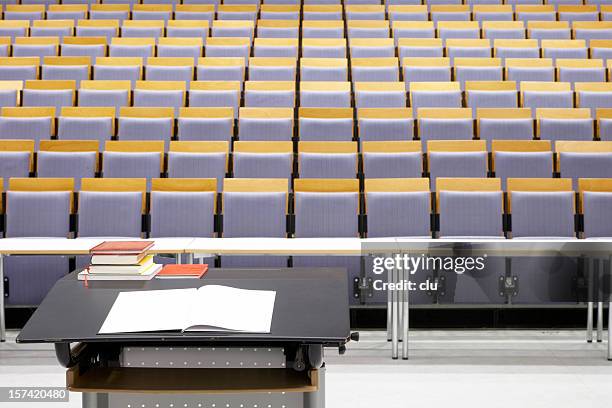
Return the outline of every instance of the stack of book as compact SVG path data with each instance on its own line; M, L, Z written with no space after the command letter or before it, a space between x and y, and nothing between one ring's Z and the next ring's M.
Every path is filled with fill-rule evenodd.
M150 248L154 245L154 241L106 241L89 250L92 256L90 265L78 275L78 280L150 280L161 270L162 266L153 262L153 255L149 253Z

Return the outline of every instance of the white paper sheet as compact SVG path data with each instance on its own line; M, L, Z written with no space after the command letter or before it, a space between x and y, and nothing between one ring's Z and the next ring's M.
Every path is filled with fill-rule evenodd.
M98 333L103 334L183 330L190 331L233 331L266 333L270 332L276 292L272 291L248 290L216 285L208 285L200 288L122 292L118 296Z

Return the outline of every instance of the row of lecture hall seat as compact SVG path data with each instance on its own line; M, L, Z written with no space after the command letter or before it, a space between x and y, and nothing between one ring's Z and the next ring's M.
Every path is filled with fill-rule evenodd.
M155 237L292 237L305 238L328 237L451 237L528 238L540 237L569 239L608 237L612 235L612 179L581 179L574 190L571 179L509 179L506 188L502 188L500 179L474 178L469 179L439 178L437 191L432 195L427 179L366 179L364 193L359 193L359 181L355 179L296 179L292 195L288 191L287 179L226 179L222 190L217 190L215 181L208 179L155 179L147 195L145 179L82 179L80 189L75 189L72 179L11 178L4 199L4 233L6 237ZM4 258L9 295L6 302L10 305L37 305L53 283L70 269L68 256L10 256ZM529 272L520 290L530 292L543 283L547 296L558 287L571 284L558 260L550 266L551 274L534 274L532 264L524 272L519 264L516 276ZM359 274L360 257L333 257L293 256L292 266L348 266L349 287ZM219 265L226 267L287 266L288 257L244 257L222 256ZM491 269L480 278L503 276L503 267L491 259ZM76 258L76 269L88 263L87 257ZM473 303L480 299L471 294L466 300ZM220 200L216 191L222 191Z
M184 20L249 20L262 19L318 21L333 20L377 20L406 21L550 21L612 21L612 4L550 4L546 5L530 4L506 5L496 4L459 4L405 5L357 4L347 4L343 7L338 0L335 4L316 4L292 5L272 4L239 4L204 5L184 4L107 4L51 4L46 7L42 4L5 5L2 16L4 20L69 20L90 19L95 20L106 19L125 20L131 18L135 20Z
M419 110L436 107L447 108L448 119L476 115L479 109L515 109L506 111L514 114L518 108L532 109L537 114L537 109L569 109L572 118L600 117L596 109L612 107L612 82L568 82L522 81L519 85L514 81L464 81L464 93L460 82L383 82L311 81L219 81L134 81L133 90L131 81L111 80L81 80L78 88L75 80L21 80L0 81L0 107L14 109L6 110L13 116L20 116L29 110L16 108L29 108L34 116L51 116L65 107L112 107L121 113L121 109L135 116L147 110L130 108L160 108L150 111L150 116L178 116L192 108L230 107L236 117L243 108L279 108L271 110L269 116L274 117L281 111L283 117L295 107L316 109L331 108L404 108L410 107L419 118ZM115 70L102 71L114 76ZM152 65L151 71L156 72L157 65ZM124 66L126 72L133 66ZM104 67L117 68L116 64Z
M36 176L40 178L69 177L75 179L77 189L82 179L100 176L107 178L126 178L141 177L149 180L165 176L169 178L214 178L220 191L225 177L244 178L281 178L296 182L301 178L336 179L414 178L429 177L432 190L439 189L439 178L450 177L478 178L495 177L501 180L504 187L509 178L551 178L555 176L572 180L575 189L580 178L612 178L612 142L581 142L573 141L555 142L554 149L549 141L494 140L489 152L484 141L429 141L425 153L419 141L393 142L363 142L360 151L356 142L299 142L295 151L292 142L235 142L230 155L229 142L171 142L166 154L162 142L143 141L135 142L108 141L101 152L97 141L41 141L39 149L35 152L33 141L23 140L0 141L0 178Z
M415 139L426 143L437 140L478 141L489 145L491 140L500 139L513 140L590 141L597 140L612 141L612 108L597 109L595 117L588 108L537 108L534 120L530 109L523 108L513 109L477 109L474 120L471 108L419 108L414 119L410 108L395 108L391 109L369 108L359 109L355 120L353 108L298 108L296 118L292 108L240 108L236 127L232 108L181 108L175 121L173 108L147 107L122 107L116 120L113 107L63 107L56 118L54 107L5 107L0 110L0 139L32 139L37 147L42 140L57 139L65 141L88 139L102 143L109 140L130 141L158 141L167 145L171 140L188 141L275 141L328 142L407 141Z
M404 38L438 39L442 40L459 39L532 39L541 40L550 39L567 40L571 39L588 41L612 39L612 21L596 22L575 21L571 23L564 21L559 22L541 21L518 22L496 21L475 22L467 21L440 21L436 23L427 21L349 20L345 25L343 20L330 21L314 20L289 20L258 20L256 25L254 21L234 20L215 20L210 23L206 20L114 20L65 20L0 20L0 37L69 37L75 35L79 37L104 37L109 40L113 37L133 38L144 37L158 38L163 36L174 37L194 37L206 39L207 36L227 38L239 37L251 40L256 36L260 38L297 39L301 31L302 39L346 38L353 39L363 38L378 39L393 37L396 42Z

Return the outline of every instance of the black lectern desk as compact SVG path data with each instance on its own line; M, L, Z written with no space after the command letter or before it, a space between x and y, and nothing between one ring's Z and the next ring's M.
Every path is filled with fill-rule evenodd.
M83 406L88 408L135 407L176 408L180 407L275 408L324 408L325 370L322 347L338 347L342 351L350 335L346 269L327 269L293 268L286 269L211 269L202 280L181 279L140 282L89 282L88 288L72 274L58 281L18 336L17 343L54 343L59 362L67 368L67 386L69 390L83 393ZM271 332L264 334L206 332L165 332L98 335L99 330L120 291L167 289L198 287L206 284L226 285L246 289L276 290L276 297Z

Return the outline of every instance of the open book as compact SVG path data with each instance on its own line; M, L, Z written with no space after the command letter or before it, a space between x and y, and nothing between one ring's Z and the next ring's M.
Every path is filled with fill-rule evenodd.
M124 292L119 293L98 334L168 331L230 331L264 333L270 332L276 294L276 291L249 290L217 285L209 285L198 288Z

